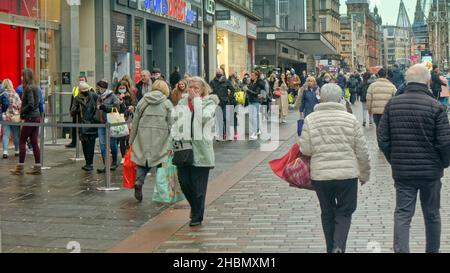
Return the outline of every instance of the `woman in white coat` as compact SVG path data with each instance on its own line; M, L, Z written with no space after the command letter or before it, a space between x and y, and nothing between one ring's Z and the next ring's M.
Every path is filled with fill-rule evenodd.
M342 96L341 88L334 83L323 85L321 92L321 103L316 106L313 112L305 119L300 142L300 149L303 155L311 156L311 179L319 200L322 213L322 224L327 246L327 253L341 253L345 252L347 238L351 223L352 216L357 206L357 197L358 179L363 186L370 178L370 164L367 143L361 126L355 116L347 112L345 106L339 103Z

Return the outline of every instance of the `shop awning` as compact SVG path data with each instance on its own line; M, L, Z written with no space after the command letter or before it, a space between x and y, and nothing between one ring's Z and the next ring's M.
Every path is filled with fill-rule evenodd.
M337 49L320 33L311 33L289 32L258 32L258 40L276 40L287 44L309 55L318 55L337 54Z

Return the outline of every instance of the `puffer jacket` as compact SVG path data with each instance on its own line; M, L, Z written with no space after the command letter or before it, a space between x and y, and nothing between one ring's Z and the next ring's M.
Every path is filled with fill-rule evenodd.
M174 123L171 130L171 139L168 145L172 148L173 140L182 140L191 139L190 132L191 134L190 125L192 124L194 132L193 134L194 138L192 142L193 155L194 159L194 166L199 167L204 167L215 168L215 157L213 143L212 129L215 123L215 117L216 109L219 104L219 98L215 95L211 94L201 98L196 98L193 100L194 114L194 119L191 124L192 114L189 108L188 96L183 97L177 106L174 110Z
M233 99L235 94L235 89L229 80L222 76L220 79L214 78L210 83L210 85L213 91L213 94L217 95L220 100L220 103L223 105L233 104L234 103ZM229 96L228 91L231 91L230 95Z
M370 160L366 140L361 127L354 115L347 113L345 106L339 103L328 102L330 103L322 103L317 105L314 112L305 119L300 142L300 149L303 155L311 156L311 179L315 181L344 180L358 178L363 181L367 182L370 178Z
M173 108L172 104L162 92L157 91L153 91L145 94L137 106L133 121L132 130L130 138L130 142L132 146L132 155L131 160L140 166L154 167L166 161L169 145L170 129L173 123L172 112Z
M397 90L395 86L388 80L384 78L380 78L370 85L367 92L367 108L369 113L376 114L380 114L380 115L384 113L384 109L386 105L392 97L394 97Z
M405 93L392 99L386 106L385 112L380 122L378 129L378 145L391 165L394 180L404 181L417 180L426 180L430 181L440 179L443 175L443 169L450 166L450 127L447 114L442 104L433 98L433 95L425 84L413 83L409 83L406 89Z

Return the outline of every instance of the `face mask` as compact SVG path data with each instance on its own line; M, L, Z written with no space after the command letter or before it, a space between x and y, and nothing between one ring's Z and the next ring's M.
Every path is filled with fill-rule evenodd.
M120 89L118 90L120 94L125 94L126 93L126 89Z
M104 89L97 88L99 89L96 90L97 94L101 95L107 91Z

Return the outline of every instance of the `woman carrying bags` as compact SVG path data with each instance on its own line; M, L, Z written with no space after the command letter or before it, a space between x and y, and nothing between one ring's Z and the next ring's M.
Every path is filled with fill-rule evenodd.
M211 89L204 79L197 77L189 78L188 88L189 92L189 96L183 98L175 109L175 122L171 130L172 146L174 149L174 157L173 164L178 167L178 171L179 181L183 192L191 207L191 219L190 226L196 226L201 225L204 217L206 193L210 169L214 168L215 164L215 159L213 145L213 136L211 132L215 122L215 115L216 109L219 103L219 98L215 95L210 95ZM179 151L174 143L181 143L189 143L192 148L189 150ZM178 160L178 154L187 153L193 155L186 157L188 160Z
M133 121L130 139L130 143L132 147L131 156L131 160L138 165L135 186L135 197L140 203L143 199L142 190L148 172L153 168L161 166L163 162L166 162L169 142L170 130L172 123L172 103L168 100L169 90L165 81L157 80L152 85L152 91L145 94L137 106Z

